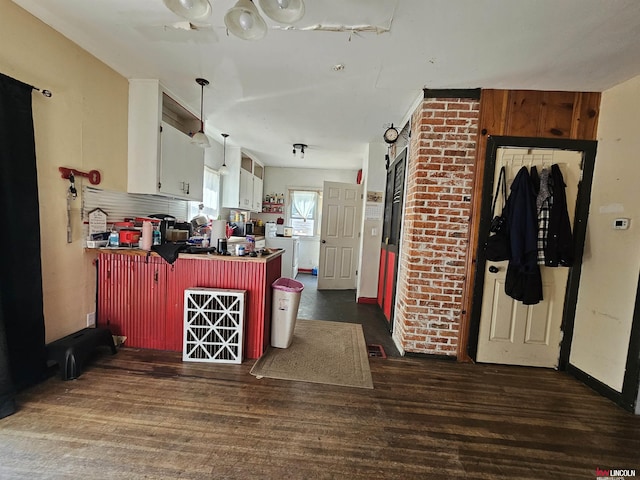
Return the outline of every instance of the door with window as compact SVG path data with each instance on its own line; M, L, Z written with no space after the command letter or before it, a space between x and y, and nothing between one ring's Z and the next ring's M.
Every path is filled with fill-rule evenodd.
M397 274L402 220L407 149L404 149L389 168L387 173L383 228L383 242L381 246L377 301L389 324L389 331L393 330L393 308L395 304Z

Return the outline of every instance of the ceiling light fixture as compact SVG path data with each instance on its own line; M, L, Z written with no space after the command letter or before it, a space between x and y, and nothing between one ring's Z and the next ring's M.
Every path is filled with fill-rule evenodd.
M200 117L200 131L194 134L191 138L191 142L200 146L204 148L211 147L208 139L204 132L203 106L203 92L204 86L209 85L209 81L203 78L196 78L196 82L201 86L201 94Z
M211 6L208 0L163 0L166 7L179 16L182 17L191 22L202 22L208 19L211 13Z
M263 38L267 32L267 25L252 0L238 0L234 7L228 10L224 18L224 22L229 32L238 37L245 40L258 40ZM301 19L305 12L305 8L303 0L260 0L260 6L264 13L270 18L280 23L291 24Z
M263 38L267 32L267 25L260 15L256 7L251 0L239 0L234 7L228 10L224 18L224 22L229 32L238 37L245 40L258 40Z
M271 19L280 23L292 24L299 20L304 16L305 10L305 6L303 0L259 0L260 9Z
M300 158L304 160L305 153L305 149L308 148L308 145L300 143L297 143L293 144L293 154L295 158L297 151L300 151Z
M219 168L218 173L221 175L227 175L229 174L229 170L227 166L226 165L226 140L229 135L230 134L222 133L223 141L223 163L221 167Z

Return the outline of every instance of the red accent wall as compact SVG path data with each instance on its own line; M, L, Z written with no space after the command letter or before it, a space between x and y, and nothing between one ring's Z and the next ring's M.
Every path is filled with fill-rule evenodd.
M385 316L388 322L390 322L392 313L393 303L393 290L395 278L395 268L396 254L388 250L386 263L384 295L383 310Z

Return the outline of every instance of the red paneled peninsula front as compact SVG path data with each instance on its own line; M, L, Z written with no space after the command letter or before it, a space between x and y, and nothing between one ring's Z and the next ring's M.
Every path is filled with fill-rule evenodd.
M271 284L281 275L281 251L265 257L238 257L180 254L178 259L171 265L155 254L147 256L145 252L133 250L101 250L98 259L98 294L97 321L99 325L109 327L114 335L127 336L126 345L141 348L181 351L183 343L184 290L195 287L218 288L243 290L247 291L247 306L245 320L245 339L244 350L246 358L253 359L261 357L270 342L271 318Z

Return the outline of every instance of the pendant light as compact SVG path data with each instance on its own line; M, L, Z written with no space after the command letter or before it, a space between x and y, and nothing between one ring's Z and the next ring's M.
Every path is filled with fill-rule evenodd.
M200 131L194 134L191 138L191 142L205 148L211 147L208 139L204 132L203 109L203 92L204 86L209 85L209 81L203 78L196 78L196 82L201 86L201 97L200 120Z
M207 20L211 13L211 6L208 0L163 0L166 7L179 16L191 22L202 22Z
M223 163L221 167L219 168L218 173L221 175L227 175L229 174L229 170L227 166L226 165L226 140L229 135L230 134L222 133L223 139Z
M238 37L245 40L257 40L261 39L266 35L267 27L264 20L260 15L257 8L251 0L238 0L234 7L228 10L224 18L224 22L229 32Z
M270 18L280 23L291 24L296 22L304 16L305 8L303 0L259 0L260 7L265 14Z

